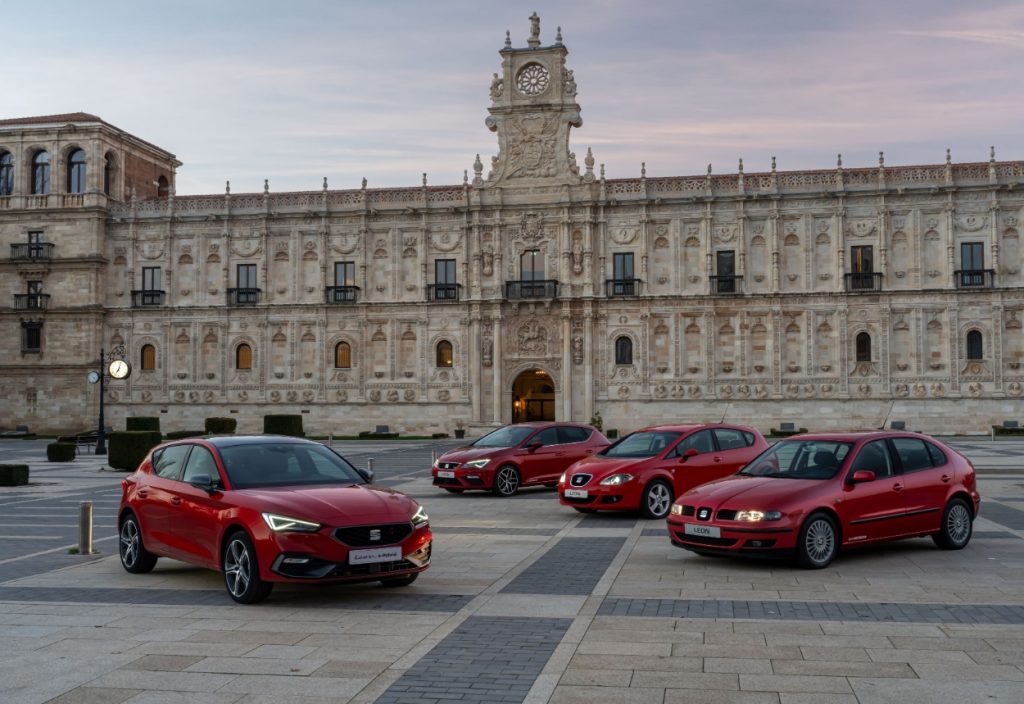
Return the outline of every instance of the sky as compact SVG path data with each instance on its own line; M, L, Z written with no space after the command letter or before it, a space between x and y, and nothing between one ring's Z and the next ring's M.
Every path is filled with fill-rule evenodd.
M174 0L164 3L112 0L0 0L6 62L0 118L87 111L178 156L177 194L221 193L229 179L234 193L260 191L268 178L271 191L317 190L326 175L333 189L357 188L364 176L371 188L420 185L424 171L431 185L458 184L478 153L486 165L497 150L497 137L484 126L491 75L499 69L506 28L515 47L526 47L531 12L540 15L542 44L551 44L560 25L576 80L583 125L572 133L572 149L581 159L589 146L609 178L637 177L644 161L648 177L703 174L711 163L716 173L734 173L741 157L747 172L766 171L775 155L780 170L833 168L840 152L845 167L875 166L882 150L888 165L942 163L947 146L957 162L986 161L992 144L1000 160L1024 160L1024 3L1017 0L844 0L537 0L529 4L507 0L361 0Z

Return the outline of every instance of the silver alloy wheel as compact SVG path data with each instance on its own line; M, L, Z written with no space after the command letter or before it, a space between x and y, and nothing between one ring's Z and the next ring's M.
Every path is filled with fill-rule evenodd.
M501 495L506 496L514 494L518 488L519 482L518 474L513 467L508 466L500 468L495 478L495 483Z
M805 549L810 560L819 565L826 563L831 559L835 549L835 533L832 524L823 518L818 518L808 526L805 536Z
M648 491L647 502L650 513L659 518L668 513L672 499L668 487L660 483L658 483L651 486Z
M954 544L959 546L966 542L969 537L971 528L971 519L969 510L963 503L957 502L952 505L947 513L946 520L946 530L950 539Z
M239 598L247 591L250 580L251 559L246 545L240 539L233 539L226 550L224 570L227 588L234 597Z
M120 534L120 555L122 562L125 567L130 568L134 566L138 559L140 542L138 528L134 520L128 519L123 522Z

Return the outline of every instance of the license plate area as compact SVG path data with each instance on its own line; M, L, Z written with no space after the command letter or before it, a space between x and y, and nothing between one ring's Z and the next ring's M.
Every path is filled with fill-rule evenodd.
M437 475L440 478L446 478L450 479L455 478L455 472L453 471L442 470L438 470Z
M688 524L684 524L684 534L689 535L704 537L720 538L720 528L715 526Z
M358 550L351 550L348 557L349 565L355 565L368 564L397 561L402 558L401 546L387 547Z
M585 499L589 497L587 490L573 489L568 488L564 490L564 496L568 498L572 498Z

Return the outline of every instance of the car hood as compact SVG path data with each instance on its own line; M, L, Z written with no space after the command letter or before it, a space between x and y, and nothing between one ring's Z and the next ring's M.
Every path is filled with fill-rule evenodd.
M237 501L256 511L279 513L289 517L310 520L328 525L341 525L355 523L388 523L409 521L416 510L417 503L402 493L389 489L363 484L345 485L244 489L233 492Z
M457 462L461 464L472 460L491 457L507 452L513 448L500 448L492 447L480 448L472 446L465 446L447 452L437 459L440 462Z
M587 473L593 475L592 481L598 481L612 474L637 469L651 461L652 457L636 458L608 458L600 456L591 456L582 459L573 464L567 472L568 476L579 473Z
M799 502L807 493L820 489L830 482L826 480L780 478L733 475L697 487L681 495L677 501L681 503L697 503L708 506L719 507L726 506L737 509L750 508L769 508L775 510L784 510L791 502Z

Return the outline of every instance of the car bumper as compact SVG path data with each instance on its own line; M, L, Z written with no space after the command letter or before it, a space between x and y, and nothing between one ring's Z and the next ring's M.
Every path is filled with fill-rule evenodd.
M639 509L642 491L642 485L635 479L625 484L612 486L603 486L596 482L584 487L573 487L560 484L558 488L559 500L562 505L601 510L621 510L634 511ZM568 497L564 494L567 489L586 491L588 496L584 498L574 497Z
M686 549L726 554L759 555L771 556L791 552L796 549L797 527L776 525L768 526L739 526L723 521L698 521L693 518L672 516L667 522L668 533L673 545ZM688 524L717 530L717 535L711 536L690 534L685 531Z
M444 488L470 490L475 489L490 489L493 484L493 470L489 468L479 469L468 469L440 470L432 469L433 484L438 487ZM453 477L439 476L439 471L444 471L453 475Z

